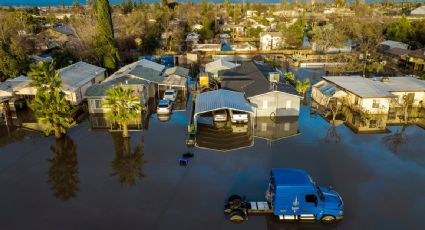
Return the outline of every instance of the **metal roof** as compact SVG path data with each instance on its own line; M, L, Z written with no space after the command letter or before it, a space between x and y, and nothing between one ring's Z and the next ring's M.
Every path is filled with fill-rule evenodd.
M271 173L274 178L276 187L277 186L311 186L314 184L313 183L309 175L303 170L297 169L275 168L274 170L273 168Z
M178 66L170 68L169 68L165 70L164 75L168 76L171 75L178 75L184 77L188 77L189 75L189 69Z
M329 82L330 82L360 97L367 98L378 98L391 97L395 97L380 81L376 81L358 76L327 76L322 78Z
M238 92L220 89L220 90L211 91L202 93L197 96L195 106L195 118L199 114L217 110L222 109L229 109L247 112L249 113L253 113L250 105L242 93Z
M110 81L105 81L99 84L96 84L91 86L87 89L85 93L85 97L103 97L107 95L107 90L113 87L117 86L121 84L126 85L143 85L148 86L149 82L145 81L145 80L128 76L123 76L118 78L117 78Z
M391 92L424 92L425 90L425 81L417 79L418 78L412 77L407 76L405 77L389 77L387 81L379 81Z
M57 70L61 75L61 80L63 83L62 89L66 90L75 90L82 86L93 79L98 75L105 72L104 68L100 67L80 61L74 64L68 66L61 69Z
M152 61L145 59L143 59L136 62L137 67L138 66L140 66L156 70L157 71L162 72L165 68L165 66Z
M223 59L219 59L217 60L206 64L205 69L206 72L212 72L216 71L232 69L240 65L227 61Z
M160 72L154 69L146 67L139 65L138 65L127 74L143 79L144 79L148 81L158 83L158 84L164 81L165 77L162 76Z
M14 92L24 87L27 87L33 81L25 76L20 76L15 78L9 79L2 83L0 83L0 96L12 96Z

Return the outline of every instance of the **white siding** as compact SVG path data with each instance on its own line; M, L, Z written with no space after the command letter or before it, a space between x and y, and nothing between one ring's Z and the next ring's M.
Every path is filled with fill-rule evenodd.
M300 97L293 95L281 92L276 91L265 94L249 98L250 101L253 105L254 115L258 117L270 117L271 115L280 116L298 116L300 107Z

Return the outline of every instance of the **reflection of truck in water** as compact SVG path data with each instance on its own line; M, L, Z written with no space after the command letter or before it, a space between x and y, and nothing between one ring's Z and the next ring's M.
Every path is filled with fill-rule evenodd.
M225 211L229 216L230 220L235 223L246 221L249 214L268 214L278 216L280 220L318 220L326 224L330 224L343 218L343 202L338 193L331 188L317 186L305 171L296 169L273 169L271 173L268 189L266 193L266 201L247 201L238 195L233 195L229 197L228 202L225 206Z

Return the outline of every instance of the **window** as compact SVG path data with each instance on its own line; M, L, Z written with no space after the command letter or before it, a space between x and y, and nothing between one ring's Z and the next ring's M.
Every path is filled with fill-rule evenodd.
M376 128L377 126L377 121L375 120L370 120L369 124L369 128Z
M379 100L373 100L372 108L379 108Z
M262 106L263 109L267 109L268 107L268 101L264 100Z
M286 109L292 108L291 107L291 100L287 100L286 103Z
M267 123L261 123L261 130L262 132L266 132L267 130Z
M101 108L102 108L102 100L94 100L94 108L98 109Z
M289 131L290 129L290 123L289 122L285 122L284 125L284 131Z
M317 207L318 200L316 195L312 194L307 194L305 197L305 201L308 203L314 203Z

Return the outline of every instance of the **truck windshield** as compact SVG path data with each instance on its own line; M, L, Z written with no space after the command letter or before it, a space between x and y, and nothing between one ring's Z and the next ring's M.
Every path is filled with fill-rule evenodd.
M319 197L321 201L325 201L325 198L320 188L321 187L316 186L318 194Z

